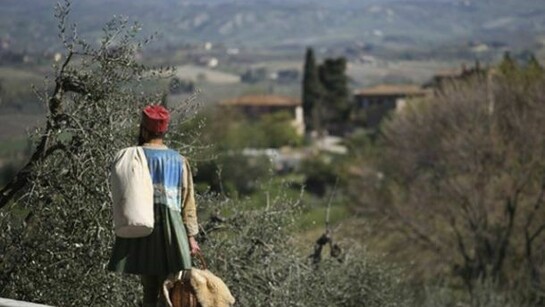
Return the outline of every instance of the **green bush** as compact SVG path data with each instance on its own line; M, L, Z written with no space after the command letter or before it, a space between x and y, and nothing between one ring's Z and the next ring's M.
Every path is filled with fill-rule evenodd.
M303 142L303 137L297 133L289 114L284 112L279 112L265 115L258 119L250 119L239 113L235 110L218 109L208 114L207 123L203 130L203 136L208 140L210 144L215 144L218 150L238 150L246 148L277 148L285 146L300 146Z
M323 155L318 155L313 157L305 159L302 164L302 173L304 173L306 177L305 182L306 189L310 192L323 197L327 191L327 188L334 185L337 177L336 170L330 157Z
M249 157L245 156L240 153L234 153L221 156L215 160L200 162L197 167L197 171L195 177L195 182L207 184L211 191L225 194L231 197L236 197L239 195L248 195L254 192L259 186L261 181L269 172L271 168L271 162L265 157Z
M292 123L292 119L290 114L286 112L277 112L262 117L256 125L257 130L262 132L265 137L265 139L263 143L265 148L278 148L284 146L300 146L303 142L303 137L298 134Z

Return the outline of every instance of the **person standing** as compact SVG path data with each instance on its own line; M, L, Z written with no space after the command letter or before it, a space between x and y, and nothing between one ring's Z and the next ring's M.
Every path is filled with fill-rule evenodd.
M144 290L143 301L143 307L157 306L163 282L169 274L191 269L191 256L200 251L200 247L195 238L198 232L198 226L192 176L187 159L174 150L168 148L163 142L164 136L168 129L170 115L167 109L159 105L150 105L143 109L140 127L139 146L143 147L153 183L154 213L154 230L149 236L138 238L126 238L116 237L110 260L106 269L116 272L140 275Z

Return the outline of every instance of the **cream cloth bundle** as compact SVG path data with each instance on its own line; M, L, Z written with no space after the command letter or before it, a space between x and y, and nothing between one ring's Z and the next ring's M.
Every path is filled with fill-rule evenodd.
M153 185L145 154L142 147L130 147L121 150L116 154L112 165L110 181L111 185L111 193L113 204L113 219L115 232L117 236L124 238L133 238L144 237L152 233L154 225Z

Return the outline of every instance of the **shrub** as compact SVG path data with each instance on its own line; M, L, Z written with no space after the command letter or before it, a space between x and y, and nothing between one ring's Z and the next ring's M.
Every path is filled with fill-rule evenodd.
M231 197L236 197L239 195L249 195L258 189L260 185L260 181L268 174L271 168L271 162L265 157L249 157L237 152L222 155L216 159L198 163L197 168L198 170L195 177L195 182L200 183L206 183L213 192L223 193Z
M302 247L296 247L291 239L295 225L300 216L301 205L294 199L287 199L281 195L271 195L272 201L261 209L255 210L233 210L234 214L221 223L214 221L205 223L203 229L211 229L203 235L203 244L211 269L223 278L230 287L240 306L404 306L411 303L412 298L403 281L403 275L400 270L387 266L372 258L362 249L352 245L344 254L341 262L333 258L326 257L318 266L312 265L309 258L297 252ZM231 208L250 207L239 201L229 201L222 204Z
M327 191L327 188L334 185L337 177L336 170L330 157L323 155L317 155L313 157L305 159L302 164L302 171L305 175L305 185L308 191L319 196L324 196Z

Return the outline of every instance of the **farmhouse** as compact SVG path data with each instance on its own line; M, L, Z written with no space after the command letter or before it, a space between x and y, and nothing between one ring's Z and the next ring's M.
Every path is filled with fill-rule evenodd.
M301 100L292 97L276 95L247 95L225 100L220 102L220 106L225 107L236 108L250 118L258 118L263 115L278 112L287 112L292 116L293 120L292 122L298 133L302 135L304 131L303 109Z
M432 93L430 90L424 89L417 85L379 85L372 87L355 91L354 98L357 111L365 113L365 120L367 128L376 128L387 114L393 110L399 110L403 108L408 100L414 98L425 97Z
M428 83L424 84L424 88L428 88L433 89L436 91L440 91L444 89L444 87L459 81L467 80L473 77L484 77L492 70L486 66L485 68L481 67L480 63L476 62L475 66L471 67L467 67L466 65L463 65L459 68L455 68L447 69L437 72Z

